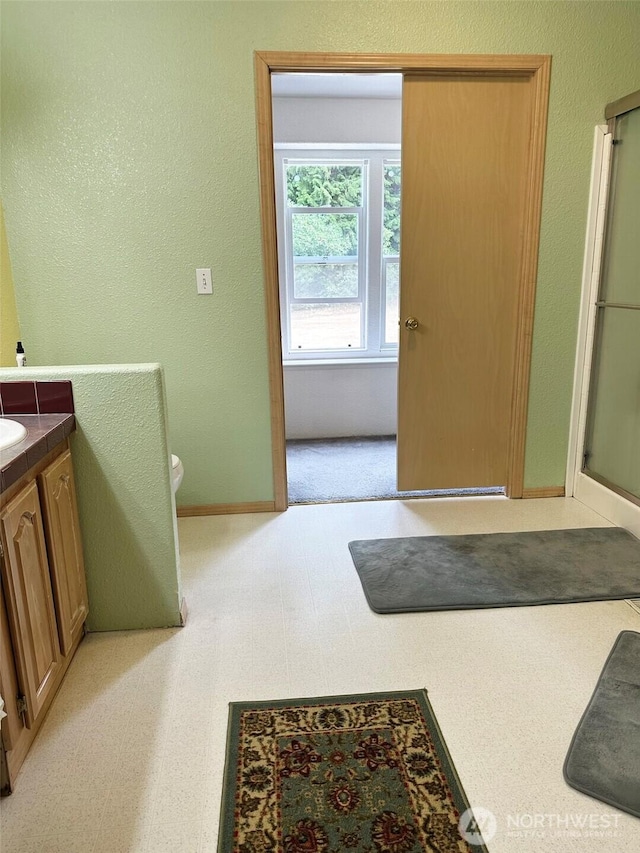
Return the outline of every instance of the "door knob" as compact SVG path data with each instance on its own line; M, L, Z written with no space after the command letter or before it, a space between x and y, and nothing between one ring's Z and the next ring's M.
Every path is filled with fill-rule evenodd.
M408 317L405 322L405 326L407 329L412 331L417 329L419 325L419 321L414 317Z

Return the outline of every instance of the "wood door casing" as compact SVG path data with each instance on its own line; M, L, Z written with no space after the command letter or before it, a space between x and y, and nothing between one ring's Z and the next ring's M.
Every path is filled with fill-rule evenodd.
M533 102L531 79L522 75L405 75L403 101L401 277L398 433L398 488L402 490L505 486L508 482L517 329ZM419 328L409 332L403 324L410 315L419 319Z
M11 627L19 684L25 696L27 706L25 716L27 726L31 727L56 684L56 678L61 661L50 576L37 485L33 480L10 501L0 517L5 555L2 563L5 600Z
M60 642L63 654L67 655L72 648L77 637L81 633L88 614L88 599L71 455L68 449L47 467L39 476L43 503L51 572L57 615Z
M254 58L262 237L271 419L274 507L277 512L287 509L286 446L280 322L278 261L276 231L273 122L271 96L271 74L278 72L296 72L343 73L347 72L420 74L479 75L493 74L521 76L531 82L532 90L530 155L527 175L522 264L519 277L519 306L516 336L516 360L511 425L511 442L507 494L513 498L523 497L525 451L533 323L538 260L549 92L552 58L548 55L526 54L511 55L455 54L387 54L283 52L255 51Z

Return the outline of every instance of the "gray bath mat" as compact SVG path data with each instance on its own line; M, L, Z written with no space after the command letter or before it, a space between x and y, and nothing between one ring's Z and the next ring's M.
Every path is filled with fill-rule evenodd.
M348 544L370 608L379 613L501 607L631 598L640 597L640 541L623 529L614 527L508 533L396 538L354 541Z
M632 631L623 631L619 635L601 674L593 695L574 735L564 765L564 777L569 785L586 794L640 818L640 634Z

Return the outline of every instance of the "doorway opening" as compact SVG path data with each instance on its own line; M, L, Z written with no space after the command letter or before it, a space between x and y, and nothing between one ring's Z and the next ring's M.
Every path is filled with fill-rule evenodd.
M509 105L524 100L527 106L507 132L519 134L520 187L528 187L525 200L515 199L522 238L512 252L517 310L510 317L508 363L490 375L507 374L495 421L511 426L503 430L501 476L455 475L451 483L439 473L432 482L407 475L407 456L420 467L424 455L419 434L416 454L406 450L408 430L399 430L398 452L405 446L400 495L388 486L355 499L421 494L475 492L474 483L515 496L522 496L526 403L539 218L549 64L549 57L485 57L316 55L256 53L258 127L271 394L275 509L287 507L287 441L327 440L348 437L378 454L393 444L394 418L403 413L407 424L406 389L396 397L398 344L401 371L427 337L428 311L398 327L411 305L402 306L398 297L400 278L399 226L401 171L399 130L415 138L419 122L413 127L400 98L387 93L368 98L403 116L393 139L393 124L367 137L367 109L360 107L355 132L345 120L356 100L354 89L366 81L404 89L408 75L424 74L436 79L492 81L523 83L509 95ZM311 401L319 415L306 417L313 431L320 419L338 413L344 421L368 411L379 418L375 427L296 433L294 410L288 401L297 397ZM306 104L301 112L314 118L319 132L311 138L301 129L300 112L292 119L294 101ZM392 405L384 407L381 390L372 387L367 372L386 374ZM326 391L351 384L346 404L327 406ZM324 374L324 394L308 379L314 370ZM314 94L295 89L305 79L313 78ZM322 116L321 101L332 97L334 107ZM436 137L447 124L439 120L428 132ZM341 95L326 91L327 86L342 89ZM431 460L438 456L437 446L429 449ZM500 107L490 104L502 117L505 100ZM480 459L485 449L471 448ZM372 406L360 405L366 395ZM281 122L288 109L290 122Z
M504 494L504 487L486 487L433 490L397 491L397 444L395 435L287 441L287 473L290 505L313 503L361 501L393 499L398 500L433 497L453 497Z
M397 382L401 176L402 75L390 73L292 73L272 74L273 129L288 490L289 503L395 497L397 406Z

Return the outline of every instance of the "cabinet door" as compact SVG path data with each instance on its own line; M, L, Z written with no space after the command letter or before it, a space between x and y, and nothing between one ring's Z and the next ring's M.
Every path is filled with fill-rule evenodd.
M50 464L39 477L43 506L60 641L63 654L67 655L82 630L88 614L88 599L71 456L68 450Z
M24 729L24 722L17 706L17 698L20 692L18 685L14 659L13 646L9 629L7 613L4 601L2 585L0 583L0 694L3 698L7 717L2 720L1 731L2 739L5 749L10 750L16 745Z
M61 661L51 584L37 485L32 482L10 501L0 517L4 549L3 570L3 585L14 647L19 682L26 699L25 721L28 727L32 725L55 684Z

